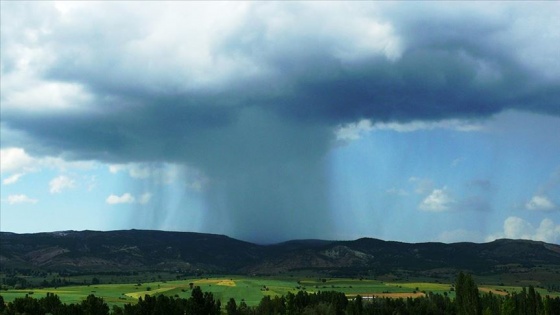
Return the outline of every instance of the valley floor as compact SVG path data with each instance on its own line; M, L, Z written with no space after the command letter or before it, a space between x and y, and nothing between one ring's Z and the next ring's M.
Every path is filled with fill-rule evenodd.
M142 283L86 285L42 288L38 289L5 289L0 293L6 302L12 301L16 298L27 295L38 299L49 293L53 293L59 296L63 303L79 303L91 294L103 298L107 304L121 306L128 303L136 303L139 297L163 294L169 296L184 298L189 298L193 287L199 286L205 292L211 292L217 300L224 302L232 298L239 302L243 301L250 306L257 305L264 296L276 296L285 295L289 292L296 293L301 290L310 293L321 291L332 291L343 292L348 298L353 298L359 295L366 299L377 297L418 297L430 292L446 295L453 299L455 295L453 284L449 283L417 282L389 282L367 279L329 278L281 278L259 277L222 276L222 277L197 278L169 281L153 281ZM479 285L480 293L491 292L498 295L505 295L523 290L521 286L486 285ZM543 296L560 297L560 292L550 292L544 288L535 288Z

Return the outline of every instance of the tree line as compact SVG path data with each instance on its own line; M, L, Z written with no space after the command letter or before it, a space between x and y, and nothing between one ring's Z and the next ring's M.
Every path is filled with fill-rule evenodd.
M275 297L264 296L257 306L250 307L243 300L238 304L233 298L229 299L225 306L209 292L203 292L200 287L194 287L191 293L191 297L187 299L162 295L152 296L147 295L135 304L128 303L122 307L115 305L110 309L102 298L90 295L79 304L64 304L57 295L50 293L45 297L37 299L28 296L16 299L6 304L0 295L0 314L11 315L21 314L34 315L38 314L69 315L182 315L186 314L199 315L218 315L222 314L233 315L312 315L316 314L333 315L390 315L394 314L489 315L560 315L560 297L541 296L532 286L504 296L497 295L490 292L480 294L477 286L470 275L459 273L455 285L456 298L452 299L446 295L428 293L424 296L413 298L381 298L365 299L360 296L349 300L344 293L332 291L310 293L303 291Z

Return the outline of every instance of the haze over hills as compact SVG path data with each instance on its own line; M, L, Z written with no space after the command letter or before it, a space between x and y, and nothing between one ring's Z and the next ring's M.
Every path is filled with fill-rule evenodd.
M123 230L106 232L92 231L73 231L27 234L0 232L0 260L3 270L22 270L63 271L67 273L125 272L136 271L172 271L184 274L235 274L280 275L301 274L335 276L360 276L396 279L426 278L447 280L453 278L459 270L465 270L481 277L492 277L496 281L548 283L560 283L560 246L536 241L502 239L487 243L420 243L414 244L363 238L351 241L296 240L270 245L259 245L238 240L222 235L182 232L172 232L145 230Z

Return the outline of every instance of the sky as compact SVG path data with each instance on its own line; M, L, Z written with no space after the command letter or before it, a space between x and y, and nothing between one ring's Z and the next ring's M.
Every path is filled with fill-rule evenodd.
M0 230L21 233L73 230L150 229L215 233L257 243L272 243L295 239L352 239L368 237L407 242L486 242L501 238L528 239L560 244L560 43L560 2L186 2L1 2Z

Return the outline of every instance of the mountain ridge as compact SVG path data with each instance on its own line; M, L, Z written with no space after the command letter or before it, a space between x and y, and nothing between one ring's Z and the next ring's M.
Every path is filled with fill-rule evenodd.
M409 243L383 240L365 237L354 240L320 240L316 239L294 240L268 245L260 245L240 240L224 235L190 232L148 230L84 231L64 231L20 234L0 231L0 262L3 270L24 269L50 272L81 273L136 271L169 271L187 274L221 274L284 275L298 273L331 276L368 276L401 279L416 278L447 279L454 276L460 269L480 276L529 281L560 283L560 245L537 241L502 239L484 243L441 243L437 242Z

